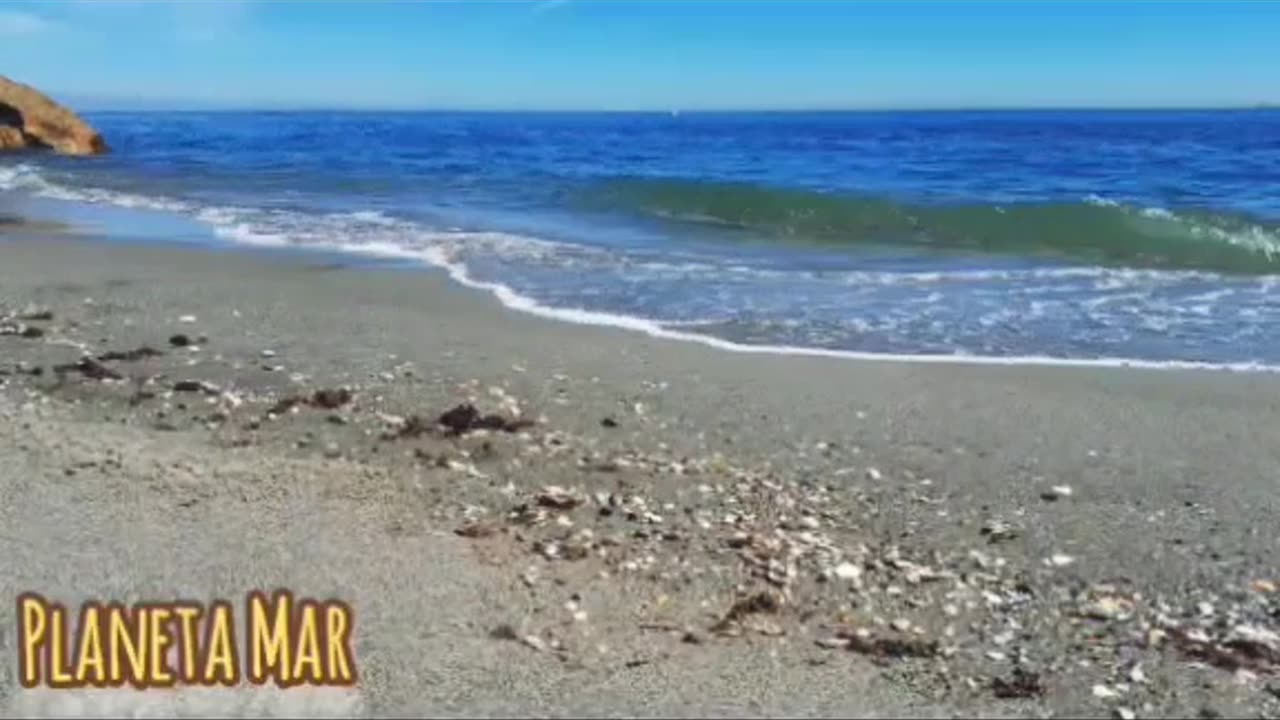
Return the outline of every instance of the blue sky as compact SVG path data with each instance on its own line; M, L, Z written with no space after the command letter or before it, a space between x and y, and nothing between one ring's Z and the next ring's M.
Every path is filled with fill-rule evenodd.
M594 0L425 2L184 0L66 0L59 2L0 2L0 71L74 103L107 106L325 107L495 109L775 109L1249 105L1280 100L1280 2L873 2Z

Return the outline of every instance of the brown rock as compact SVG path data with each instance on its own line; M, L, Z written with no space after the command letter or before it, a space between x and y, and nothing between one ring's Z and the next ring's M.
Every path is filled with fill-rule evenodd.
M781 611L785 601L781 595L773 591L761 591L741 598L732 605L729 610L710 630L722 634L730 634L742 621L750 616L760 614L777 614Z
M351 401L353 394L349 389L344 387L333 389L323 389L315 391L311 397L310 402L313 406L324 409L336 409L346 404Z
M0 126L5 126L0 134L0 149L33 146L46 146L62 154L75 155L91 155L107 152L107 146L100 134L73 113L27 85L0 76ZM13 145L20 140L22 145Z
M113 380L123 378L120 374L91 358L82 358L79 362L57 365L53 366L53 371L60 376L64 376L70 372L77 372L89 379L102 380L109 379Z
M499 430L510 433L514 433L532 426L532 421L521 419L509 419L497 414L482 415L473 405L468 403L455 406L438 417L437 423L447 429L449 435L457 436L476 430Z
M26 137L20 128L7 126L0 126L0 151L7 150L18 150L28 147L28 142Z
M936 656L939 651L939 644L935 641L912 637L905 638L895 637L878 637L865 630L839 633L838 637L848 641L847 648L858 653L884 659L913 657L918 658L927 658Z
M471 520L453 531L456 535L467 538L485 538L496 534L499 530L495 523L473 520Z
M1021 667L1016 667L1009 678L994 678L991 685L994 696L1003 699L1033 698L1044 695L1045 689L1039 674L1026 670Z
M114 361L127 362L136 362L148 358L163 356L163 353L155 349L148 346L142 346L135 349L124 351L109 351L98 356L97 360L101 362L110 362Z

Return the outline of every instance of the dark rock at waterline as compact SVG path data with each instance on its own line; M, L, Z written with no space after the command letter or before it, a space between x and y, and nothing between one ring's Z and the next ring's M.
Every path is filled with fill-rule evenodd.
M352 392L346 388L338 388L334 389L323 389L315 391L310 399L310 404L315 407L332 410L343 406L350 402L353 396Z
M188 335L178 333L170 337L168 341L171 346L176 347L189 347L192 343Z
M28 339L36 339L44 336L45 333L43 329L21 323L0 325L0 335L14 335Z
M123 376L92 358L82 358L79 362L57 365L53 366L53 371L58 375L63 376L71 372L77 372L87 378L96 380L113 379L119 379Z
M138 390L129 397L129 404L131 407L135 407L143 403L156 397L155 393L147 390Z
M212 395L217 395L221 390L216 386L208 382L196 380L181 380L174 383L172 388L175 392L194 393L202 393Z
M461 434L475 428L479 422L481 417L480 413L473 405L463 404L450 409L439 416L438 423L454 434Z
M936 641L917 638L877 637L866 638L856 635L849 638L849 649L860 654L868 655L881 659L908 658L924 658L935 657L939 651L939 645Z
M307 398L300 395L289 395L279 400L266 410L268 415L283 415L289 412L296 406L303 404L307 402Z
M33 310L18 314L16 318L23 321L43 321L45 322L53 320L54 314L51 310L45 309L31 309Z
M991 687L995 697L1002 699L1016 699L1040 697L1044 694L1045 690L1039 674L1018 667L1014 669L1010 677L1006 678L997 677L993 679Z
M291 411L294 407L306 405L321 409L332 410L337 409L349 403L354 397L352 391L346 388L338 388L334 389L323 389L313 392L310 396L295 394L284 397L279 400L268 409L268 414L283 415Z
M466 403L454 407L442 414L437 420L438 424L444 427L449 435L460 435L476 430L484 429L508 432L515 432L533 425L532 421L521 419L508 419L496 413L492 414L482 415L472 404Z
M489 537L498 533L500 529L495 523L473 520L455 529L454 533L460 537L471 538L475 539Z
M433 429L433 424L428 421L420 415L412 415L405 419L404 423L400 426L398 430L386 437L394 439L401 438L413 438L418 437L429 432Z
M117 361L124 362L134 362L148 358L162 356L162 352L148 346L142 346L135 349L124 351L112 351L99 355L97 359L103 362Z

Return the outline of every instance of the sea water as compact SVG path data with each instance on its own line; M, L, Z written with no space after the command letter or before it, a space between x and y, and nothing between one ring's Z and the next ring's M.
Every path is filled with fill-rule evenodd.
M610 324L742 350L999 362L1133 363L1147 365L1280 366L1280 111L1260 111L568 114L362 113L349 112L87 113L114 150L101 158L67 158L33 154L0 156L0 212L7 208L93 224L106 235L138 239L340 251L444 268L456 281L494 293L512 308L579 322Z

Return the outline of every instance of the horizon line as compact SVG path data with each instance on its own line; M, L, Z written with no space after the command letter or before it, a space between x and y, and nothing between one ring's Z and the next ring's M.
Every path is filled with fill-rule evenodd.
M689 109L681 108L657 109L558 108L420 107L335 106L315 105L281 106L253 106L181 104L170 106L143 103L132 107L126 104L113 102L100 105L93 103L77 103L81 112L325 112L382 113L501 114L621 114L644 115L701 114L807 114L836 113L891 113L1006 112L1098 112L1257 111L1280 110L1280 103L1262 102L1246 104L1202 105L1137 105L947 106L887 106L881 107L707 108Z

